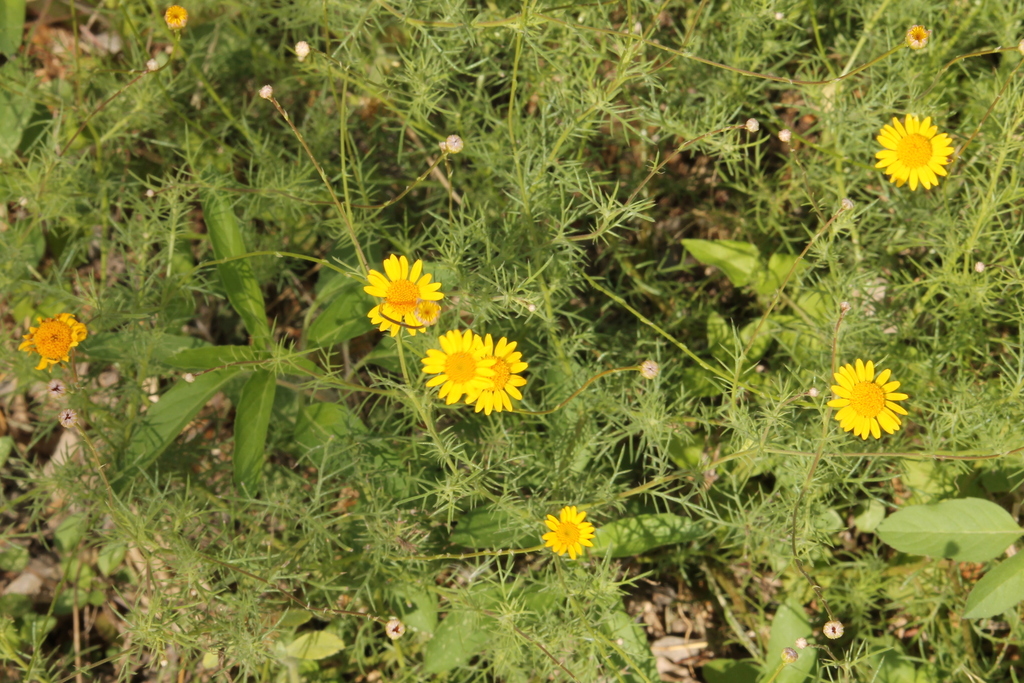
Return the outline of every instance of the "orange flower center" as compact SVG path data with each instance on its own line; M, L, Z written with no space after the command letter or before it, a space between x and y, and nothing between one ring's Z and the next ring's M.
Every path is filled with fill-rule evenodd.
M581 535L580 529L577 525L563 522L559 524L559 528L555 533L559 542L566 547L574 545L580 541Z
M390 282L386 291L386 298L385 303L399 316L403 316L413 311L416 307L420 292L418 287L410 281L405 279L401 279Z
M858 382L852 389L850 397L850 405L856 413L863 417L874 418L881 413L885 405L885 395L881 387L873 382Z
M473 355L468 352L460 351L447 356L444 366L444 371L450 380L457 383L465 383L474 379L476 375L477 362Z
M510 365L503 359L491 356L497 361L493 367L495 374L492 380L493 384L491 388L492 391L498 391L504 389L510 377Z
M917 133L913 133L906 136L898 142L896 151L898 159L906 166L911 169L925 166L931 160L933 151L931 143L929 139Z
M70 349L72 341L72 331L70 326L58 320L49 320L41 323L33 337L33 342L40 355L48 359L57 360L61 359L67 355Z

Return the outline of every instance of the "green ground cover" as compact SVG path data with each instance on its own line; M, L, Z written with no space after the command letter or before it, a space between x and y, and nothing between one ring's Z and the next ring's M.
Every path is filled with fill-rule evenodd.
M0 681L532 681L879 682L1020 681L1024 553L1017 553L1024 473L1023 245L1024 229L1024 6L1020 2L628 0L586 3L439 0L195 1L180 11L150 2L0 1L0 428Z

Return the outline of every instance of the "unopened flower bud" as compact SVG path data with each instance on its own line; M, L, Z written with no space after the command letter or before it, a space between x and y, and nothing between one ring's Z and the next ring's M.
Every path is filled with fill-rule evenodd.
M845 302L841 302L840 307L840 311L844 314L850 311L852 307L851 306L849 302L843 301Z
M979 261L975 263L974 268L977 273L983 273L986 267L984 263Z
M839 620L830 620L823 627L823 634L828 638L832 640L840 638L844 632L844 626Z
M640 372L643 377L650 380L656 378L660 371L660 367L658 363L649 359L642 362L640 368Z
M774 17L777 21L781 21L785 18L785 14L782 12L775 12Z
M71 428L78 424L78 420L76 411L70 409L66 409L61 411L58 418L61 425L66 428Z
M1024 39L1021 39L1021 40L1018 44L1017 48L1019 52L1023 55L1024 55Z
M812 387L807 391L808 396L812 398L816 398L819 394L818 388Z
M842 210L847 211L851 211L854 207L854 202L848 198L843 198L841 201L841 206Z
M48 394L53 398L58 399L63 397L66 392L66 388L63 382L58 379L51 379L47 386Z
M778 134L779 139L783 142L790 142L792 136L792 132L788 129L782 129Z
M808 642L805 638L801 637L796 640L795 644L798 649L806 649L808 646Z
M273 96L273 90L272 86L268 85L264 85L259 91L259 96L264 99L270 100Z
M906 44L912 49L916 50L924 48L927 44L931 31L920 25L914 25L907 31L906 38Z
M451 154L457 154L462 151L464 144L462 139L457 135L450 135L446 138L444 150Z
M405 632L405 626L398 618L391 618L387 623L385 627L386 634L390 639L395 640L401 637Z
M749 132L753 133L759 131L759 124L757 120L753 118L749 118L744 125L744 126Z
M149 72L157 71L161 67L156 59L151 59L146 62L146 67Z
M145 195L147 198L151 198L155 197L156 192L151 188L146 190Z
M187 383L193 383L195 380L195 375L192 373L185 373L183 376L184 381Z
M299 62L303 62L307 58L310 53L310 48L309 44L305 41L300 41L296 44L294 49Z
M782 661L786 664L791 664L797 661L799 657L799 653L795 649L786 647L782 650L781 657Z

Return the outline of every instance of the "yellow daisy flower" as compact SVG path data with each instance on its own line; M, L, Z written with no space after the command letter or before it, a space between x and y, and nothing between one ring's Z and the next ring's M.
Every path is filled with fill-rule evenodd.
M384 299L383 303L371 309L367 315L374 325L379 325L380 331L389 331L392 337L396 336L405 324L410 335L415 335L425 325L416 316L418 306L423 302L435 302L444 298L440 291L441 283L431 283L431 274L422 274L422 260L415 261L410 269L408 259L404 256L398 257L393 254L383 262L386 275L371 269L368 276L369 285L364 287L364 291L372 296ZM435 315L440 313L439 306ZM434 309L427 308L428 313Z
M73 314L63 313L54 318L38 318L40 327L29 327L29 333L23 336L24 340L19 346L19 350L38 353L42 357L36 369L40 370L60 362L68 362L70 349L77 346L81 341L85 340L88 334L86 326L76 320Z
M497 361L493 358L484 359L483 343L480 337L467 329L463 334L456 330L451 330L439 338L441 350L428 349L426 357L421 359L425 373L437 375L427 382L428 387L441 386L438 396L445 399L448 405L455 403L465 394L474 400L482 390L489 387L495 374L493 367Z
M888 369L881 371L875 378L875 367L872 361L865 363L860 359L856 359L856 367L847 363L833 376L838 384L831 387L837 398L828 402L828 406L840 409L835 416L844 431L850 431L866 440L869 434L877 439L881 437L880 427L891 435L900 428L901 421L897 414L908 415L908 411L894 401L906 400L908 395L894 392L901 386L899 381L888 382L891 373Z
M916 190L919 183L927 190L938 184L937 175L946 176L947 172L943 167L949 164L949 157L953 152L951 137L944 133L936 135L938 128L931 125L931 118L927 117L920 123L915 116L907 114L904 125L894 117L891 125L884 125L876 139L885 149L876 153L877 162L875 167L882 169L899 188L909 182L911 190Z
M486 334L483 342L484 358L496 360L493 366L494 373L489 386L480 392L475 401L475 412L483 411L489 416L492 411L500 412L504 410L511 411L512 407L509 395L518 400L522 400L522 395L518 388L526 384L526 380L518 375L528 367L527 363L521 362L522 354L515 351L518 342L508 342L504 336L495 344L490 334ZM466 404L473 403L467 395Z
M168 28L175 31L179 31L187 26L188 17L188 13L186 9L177 5L173 5L166 10L164 17Z
M595 528L590 522L585 522L586 512L577 512L575 505L562 508L558 519L551 515L547 516L545 523L551 531L541 536L545 543L544 547L551 547L556 554L561 555L568 551L571 560L575 560L577 556L583 554L583 546L593 547L592 539L595 535Z
M427 327L431 326L437 323L441 312L441 308L435 301L421 300L416 306L413 311L413 315L420 325Z

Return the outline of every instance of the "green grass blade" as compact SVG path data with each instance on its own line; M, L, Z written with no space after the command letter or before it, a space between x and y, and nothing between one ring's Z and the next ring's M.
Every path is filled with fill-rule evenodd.
M252 492L258 482L264 460L264 447L271 414L276 386L276 376L271 371L259 370L252 374L243 388L237 409L234 429L235 433L235 448L233 456L234 478L235 484Z
M21 44L23 28L26 16L26 0L0 0L0 52L12 58Z

